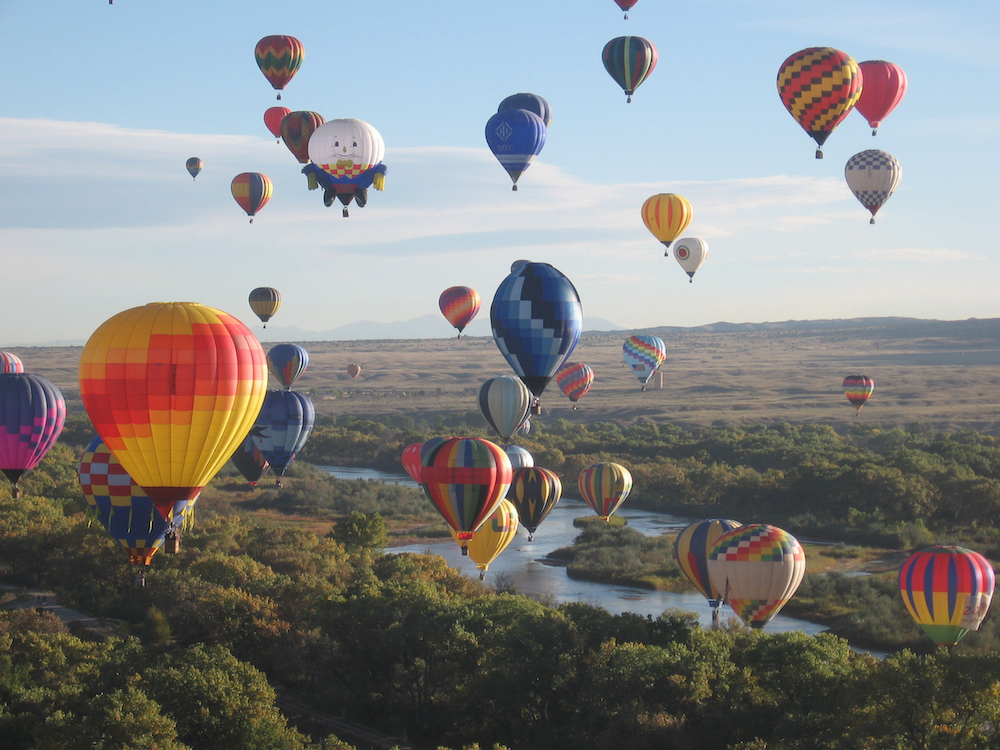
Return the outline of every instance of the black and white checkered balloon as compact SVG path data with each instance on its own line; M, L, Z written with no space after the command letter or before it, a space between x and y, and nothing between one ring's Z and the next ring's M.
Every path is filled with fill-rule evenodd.
M845 177L848 185L858 199L873 214L870 223L875 224L874 216L897 188L901 180L902 170L899 160L890 154L873 148L856 154L849 159L845 168Z

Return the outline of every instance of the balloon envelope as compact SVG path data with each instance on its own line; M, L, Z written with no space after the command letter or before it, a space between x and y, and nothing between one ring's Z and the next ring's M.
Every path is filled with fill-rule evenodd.
M257 211L264 207L272 195L273 186L269 178L261 173L253 172L249 173L241 173L234 178L231 184L231 193L238 204L251 218L251 222Z
M782 103L797 122L816 142L819 147L816 153L817 158L822 158L821 148L831 133L847 116L854 107L862 92L863 74L855 61L847 54L830 47L815 47L802 50L787 58L780 68L777 77L777 87Z
M534 532L561 498L562 484L558 476L550 470L538 467L525 467L514 471L510 488L506 497L516 507L520 521L529 530L529 540L533 539Z
M350 363L346 369L348 375L353 379L359 377L362 371L362 366L357 363Z
M481 572L480 579L484 578L489 566L507 547L516 536L518 525L518 513L514 505L504 498L482 526L472 534L472 538L466 541L461 540L455 530L451 529L452 537L462 546L467 548L467 553Z
M256 487L260 479L269 467L269 463L255 444L251 435L248 435L232 455L231 460L236 468L252 487Z
M937 546L913 554L902 566L899 577L900 590L909 613L935 643L942 646L953 645L962 639L969 630L977 630L988 611L995 587L995 574L992 565L979 553L958 546Z
M294 76L302 64L304 57L304 48L300 41L294 37L283 35L273 35L262 38L257 44L255 50L255 59L262 73L275 90L281 91Z
M803 548L793 536L782 530L769 525L755 524L734 529L719 536L709 554L708 570L712 585L723 597L737 615L750 627L760 628L773 618L795 593L805 573L806 559Z
M0 468L12 484L16 498L18 481L25 472L35 468L48 452L59 437L64 425L66 414L65 402L59 389L47 379L39 375L17 372L0 373Z
M683 233L690 223L693 217L693 210L689 202L681 196L672 193L653 195L644 202L641 210L641 215L643 222L652 235L668 248L671 242Z
M481 297L473 288L462 286L454 286L445 290L439 297L439 307L445 318L458 330L460 338L461 333L477 314L481 306Z
M254 313L265 325L281 306L281 296L277 289L269 287L260 287L252 290L249 296L249 305Z
M889 153L874 149L857 153L849 159L845 167L845 178L849 187L862 205L869 210L872 215L870 223L875 224L875 215L897 188L901 180L902 170L900 162Z
M509 443L512 436L527 415L532 402L532 395L525 384L520 379L510 376L498 376L485 381L479 390L478 401L481 412L493 430L504 443Z
M402 452L401 461L404 468L409 476L415 481L419 482L421 469L421 451L423 443L415 443L407 446Z
M602 54L602 60L605 68L609 74L622 88L627 96L627 101L631 102L631 96L655 68L657 61L657 52L655 46L646 39L636 36L624 36L613 39L606 44Z
M845 395L854 407L858 413L861 409L873 393L875 385L873 380L865 375L852 375L844 378L843 385Z
M568 363L559 369L555 377L558 385L571 402L575 403L588 392L594 380L594 373L591 367L583 363Z
M666 359L666 346L664 341L659 337L651 335L632 335L623 343L623 359L643 385L647 383Z
M905 72L898 65L882 60L870 60L857 64L863 75L863 87L859 98L855 106L858 112L866 118L875 136L882 120L890 114L901 101L905 95L907 87L907 78Z
M542 97L538 95L530 93L519 93L507 97L503 99L498 107L498 113L510 109L523 109L531 112L539 116L547 129L551 123L552 115L552 111L549 102Z
M675 258L682 268L689 276L692 281L695 273L708 257L708 245L703 239L691 237L693 238L683 238L676 243L673 250Z
M5 373L24 373L23 364L19 357L9 352L0 351L0 374Z
M726 519L710 519L692 523L680 532L675 540L674 554L680 568L691 582L713 607L717 606L723 598L724 593L713 585L708 572L708 563L709 555L717 539L723 534L741 526L739 522Z
M280 122L279 134L289 151L295 156L299 163L305 164L309 162L308 144L312 134L318 127L325 123L323 116L315 112L307 111L294 111L288 113Z
M493 300L490 314L492 331L496 344L513 369L536 397L540 396L550 379L570 355L578 342L582 331L583 311L578 293L567 277L549 264L528 262L517 267L499 286Z
M513 445L504 446L504 450L510 461L513 472L519 469L531 467L534 465L534 459L530 452L524 447Z
M533 112L523 109L507 109L496 113L488 121L485 128L485 135L488 146L494 155L510 176L516 190L519 177L541 151L546 139L546 127L541 117Z
M267 379L264 351L256 338L239 320L225 312L200 304L163 302L125 310L102 324L82 348L79 385L84 406L98 433L129 474L140 484L165 518L178 500L193 500L241 444L254 422L264 400Z
M628 469L619 464L611 462L597 463L580 473L578 480L578 487L583 498L596 514L606 521L628 497L633 483L632 476Z
M250 433L257 448L268 462L277 477L283 477L288 466L307 441L315 422L315 409L309 397L296 391L288 390L277 390L268 392L255 423Z
M271 348L267 355L267 362L270 373L286 388L290 388L308 367L309 361L309 354L302 346L295 344L280 344Z
M197 157L190 157L185 164L187 170L194 180L201 171L203 168L203 163L201 159Z
M271 134L277 138L281 138L281 127L282 121L287 115L291 113L291 109L284 107L276 106L267 109L264 114L263 118L265 125Z

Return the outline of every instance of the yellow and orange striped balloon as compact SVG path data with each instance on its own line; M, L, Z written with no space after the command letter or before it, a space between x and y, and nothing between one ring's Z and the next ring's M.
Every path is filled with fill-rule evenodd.
M259 342L244 324L226 312L198 304L161 302L127 310L112 317L94 332L82 351L79 380L83 404L95 428L128 474L141 486L165 518L178 500L193 500L241 444L255 422L266 394L267 374L265 354Z
M641 210L642 219L648 230L668 249L673 240L680 236L688 227L693 217L693 210L690 203L683 197L672 193L654 195L645 201ZM665 250L665 256L670 254Z

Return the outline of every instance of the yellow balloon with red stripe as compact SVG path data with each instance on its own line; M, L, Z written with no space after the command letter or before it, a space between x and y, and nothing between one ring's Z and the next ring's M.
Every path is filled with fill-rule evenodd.
M484 579L489 566L507 547L514 540L519 524L518 513L514 505L505 498L479 529L473 533L472 539L465 542L459 539L458 533L452 528L451 533L458 545L467 547L467 553L480 571L480 580Z
M96 430L130 476L144 489L165 519L177 501L194 499L241 444L256 420L266 393L267 377L266 356L259 342L244 324L226 312L195 303L160 302L127 310L110 318L91 335L81 355L79 380L83 404Z
M597 463L580 473L578 480L578 487L582 497L596 514L604 521L608 521L610 517L627 498L632 489L633 479L628 469L620 464L612 462Z
M690 203L682 196L671 193L655 195L647 199L642 206L641 214L644 223L653 236L664 244L665 248L669 248L672 241L681 235L688 227L693 217L693 210ZM669 254L666 250L664 256Z

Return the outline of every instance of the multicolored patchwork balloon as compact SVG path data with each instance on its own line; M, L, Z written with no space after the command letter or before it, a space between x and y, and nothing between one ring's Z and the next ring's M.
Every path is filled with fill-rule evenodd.
M693 283L693 276L708 257L708 246L706 241L699 238L692 237L679 239L674 247L674 257L689 276L689 283Z
M632 335L623 343L623 357L626 363L631 369L642 385L642 390L645 390L645 386L665 360L666 356L666 345L662 339L653 335Z
M690 524L679 533L675 541L674 554L680 568L691 582L708 601L713 610L717 610L722 601L724 592L713 585L708 572L708 562L710 553L719 537L725 533L742 526L739 522L726 519L708 519Z
M526 109L505 109L491 116L485 127L485 137L489 148L501 165L508 173L513 182L512 191L518 191L517 182L520 176L528 167L544 146L547 133L546 125L540 116Z
M87 516L98 521L128 554L130 563L139 566L149 566L153 556L162 545L168 533L174 534L192 518L196 499L180 501L173 506L166 518L161 516L148 496L122 466L100 437L95 437L87 447L78 465L78 480L87 503Z
M439 297L439 308L449 323L458 330L458 338L461 338L462 331L469 324L479 311L481 304L481 297L473 288L462 286L454 286L445 290Z
M259 287L251 291L248 301L251 309L258 318L262 321L264 329L266 324L281 306L281 296L277 289L269 287Z
M898 65L882 60L869 60L858 64L863 76L863 89L855 107L858 112L867 119L873 136L877 135L877 130L883 119L888 116L902 100L907 90L907 78L905 72Z
M906 608L914 619L934 642L942 647L956 644L971 630L977 630L988 612L995 586L995 572L988 560L979 553L958 546L936 546L916 553L905 562L900 571L899 586Z
M36 467L55 443L64 426L66 411L65 401L59 389L47 379L39 375L16 372L0 373L0 469L11 483L13 497L17 498L21 494L17 484L24 473Z
M870 224L875 224L875 215L894 192L901 181L902 169L899 160L887 152L873 149L861 152L851 157L845 167L845 178L849 187L862 205L872 213Z
M633 482L632 476L628 469L618 463L604 462L596 464L580 473L578 480L578 487L583 498L587 503L602 520L608 521L610 517L627 498L631 490Z
M177 502L193 500L236 450L253 426L265 397L267 377L264 351L254 335L237 318L220 310L191 302L160 302L123 311L105 322L91 335L81 354L79 385L84 406L96 430L127 471L144 490L165 519Z
M269 467L269 463L255 444L250 434L230 457L232 462L236 468L252 487L257 487L259 480Z
M520 379L510 376L499 376L487 380L481 387L478 394L478 404L485 419L504 444L508 444L517 429L527 416L533 397L527 387Z
M802 50L788 57L779 69L777 80L777 87L782 103L800 125L817 143L816 159L823 158L822 147L831 133L848 115L862 94L863 74L857 63L848 54L829 47L815 47Z
M20 358L12 353L4 351L0 351L0 373L11 373L15 374L24 372L23 364Z
M657 52L655 46L645 38L634 36L623 36L611 40L605 46L602 55L603 64L608 73L622 88L627 96L627 102L631 103L631 97L635 90L642 84L655 68L657 61Z
M255 47L255 59L261 71L274 89L278 91L277 100L281 99L280 92L294 76L302 64L304 57L304 48L301 42L294 37L283 35L273 35L262 38Z
M674 193L652 195L644 203L641 209L641 216L644 223L651 234L665 246L664 257L668 255L671 242L683 233L690 223L693 217L693 210L690 203L683 197Z
M712 585L744 623L753 628L761 628L774 617L794 594L801 582L806 570L806 555L801 545L792 535L771 525L754 524L729 531L718 537L708 556L708 571Z
M461 540L457 531L451 530L452 536L480 571L480 580L484 580L490 564L506 549L516 536L518 525L518 513L513 504L504 498L482 526L472 534L472 538L466 541Z
M576 402L587 393L594 381L594 372L589 365L582 363L569 363L560 368L556 375L556 382L565 395L574 403L574 409L576 409Z
M421 456L422 468L419 481L426 495L448 524L456 532L459 542L467 542L493 512L507 493L512 477L510 462L503 450L492 442L477 438L433 438L423 444ZM467 554L467 549L463 546L463 554Z
M312 401L305 394L290 390L268 391L255 423L249 433L253 440L254 444L268 462L277 478L276 483L278 487L282 486L281 478L285 475L288 467L305 444L313 428L315 420L315 411Z
M268 368L272 375L288 390L308 368L309 360L308 352L299 344L279 344L271 348L267 355Z
M865 375L852 375L845 378L843 382L843 386L845 394L849 401L856 409L856 413L859 413L862 408L873 393L875 385L873 379Z
M540 396L555 373L570 356L582 333L583 311L577 290L566 276L547 263L524 262L509 274L499 286L493 300L490 313L493 336L499 349L513 369L536 397ZM539 408L536 402L535 413L540 413Z
M231 183L231 192L238 205L245 211L250 218L249 223L253 223L253 218L259 210L265 206L272 195L273 185L270 179L262 173L250 172L237 175Z
M562 496L562 483L558 476L550 470L538 467L527 467L514 471L510 488L507 494L507 499L514 504L521 522L529 532L529 541L533 541L533 534Z

